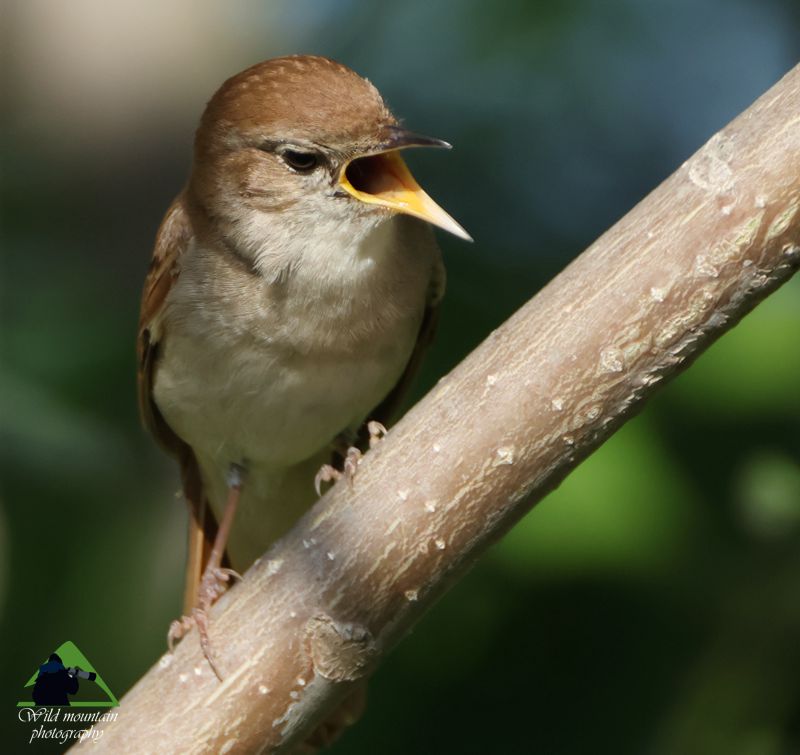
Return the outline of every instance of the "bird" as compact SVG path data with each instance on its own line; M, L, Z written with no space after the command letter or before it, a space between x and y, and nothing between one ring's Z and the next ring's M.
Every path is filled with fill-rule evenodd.
M468 233L421 189L399 153L409 147L451 147L446 142L410 131L395 118L374 85L343 64L321 56L295 55L265 60L229 78L208 101L196 132L189 180L168 209L159 228L144 285L137 341L139 405L144 424L163 448L177 460L190 513L184 616L169 627L169 644L196 625L205 657L221 680L209 637L208 610L233 577L244 571L314 503L319 482L339 478L343 456L352 464L359 457L354 444L368 422L373 440L382 434L411 380L434 331L446 281L442 257L432 230L435 226L469 241Z

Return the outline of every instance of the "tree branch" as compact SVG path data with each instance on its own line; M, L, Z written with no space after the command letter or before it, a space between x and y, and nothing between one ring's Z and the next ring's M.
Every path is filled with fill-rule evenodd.
M337 484L215 607L210 628L225 681L220 685L200 653L195 632L188 635L173 656L165 655L123 699L118 721L106 724L100 741L83 745L95 752L286 752L304 737L366 675L466 568L649 398L660 383L674 375L800 266L800 69L795 69L706 145L512 317L414 407L360 467L353 486Z

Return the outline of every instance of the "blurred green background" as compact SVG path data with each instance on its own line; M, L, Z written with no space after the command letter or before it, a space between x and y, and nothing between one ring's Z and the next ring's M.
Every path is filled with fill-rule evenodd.
M450 281L440 334L417 387L420 395L614 221L800 59L800 6L796 0L698 0L350 2L236 0L109 3L98 0L5 0L0 28L2 196L2 358L0 366L0 607L2 654L0 750L25 749L14 706L34 668L63 640L74 640L119 697L164 650L167 625L180 611L185 518L176 469L141 431L136 413L134 342L140 289L159 219L186 177L193 131L204 103L224 78L258 60L295 51L334 56L373 80L409 127L453 141L453 152L409 155L417 179L476 237L474 246L441 236ZM365 719L334 748L334 753L609 753L767 755L800 752L800 279L786 285L715 346L549 496L448 595L376 674Z

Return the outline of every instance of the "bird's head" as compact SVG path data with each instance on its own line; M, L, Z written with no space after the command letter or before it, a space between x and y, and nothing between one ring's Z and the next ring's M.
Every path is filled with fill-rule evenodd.
M259 63L226 81L208 103L196 135L194 162L189 186L190 196L240 249L257 248L266 234L274 236L276 224L299 240L313 227L319 232L363 234L397 213L412 215L468 240L468 233L418 186L398 151L413 146L450 147L446 142L414 133L402 127L388 109L376 88L349 68L323 57L292 56Z

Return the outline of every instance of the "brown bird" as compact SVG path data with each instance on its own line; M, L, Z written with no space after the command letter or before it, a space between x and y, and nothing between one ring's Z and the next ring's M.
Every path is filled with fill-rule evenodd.
M397 151L411 146L450 147L447 143L405 130L391 114L375 87L345 66L323 57L293 56L261 62L226 81L208 103L197 131L189 182L170 207L160 227L144 289L138 338L140 408L146 425L163 447L178 459L191 515L185 613L192 620L172 623L170 641L196 622L205 654L217 673L210 649L206 612L235 569L242 572L314 502L314 481L339 476L326 465L335 449L353 442L365 421L386 422L411 378L432 335L446 277L430 223L468 240L466 232L419 187Z

